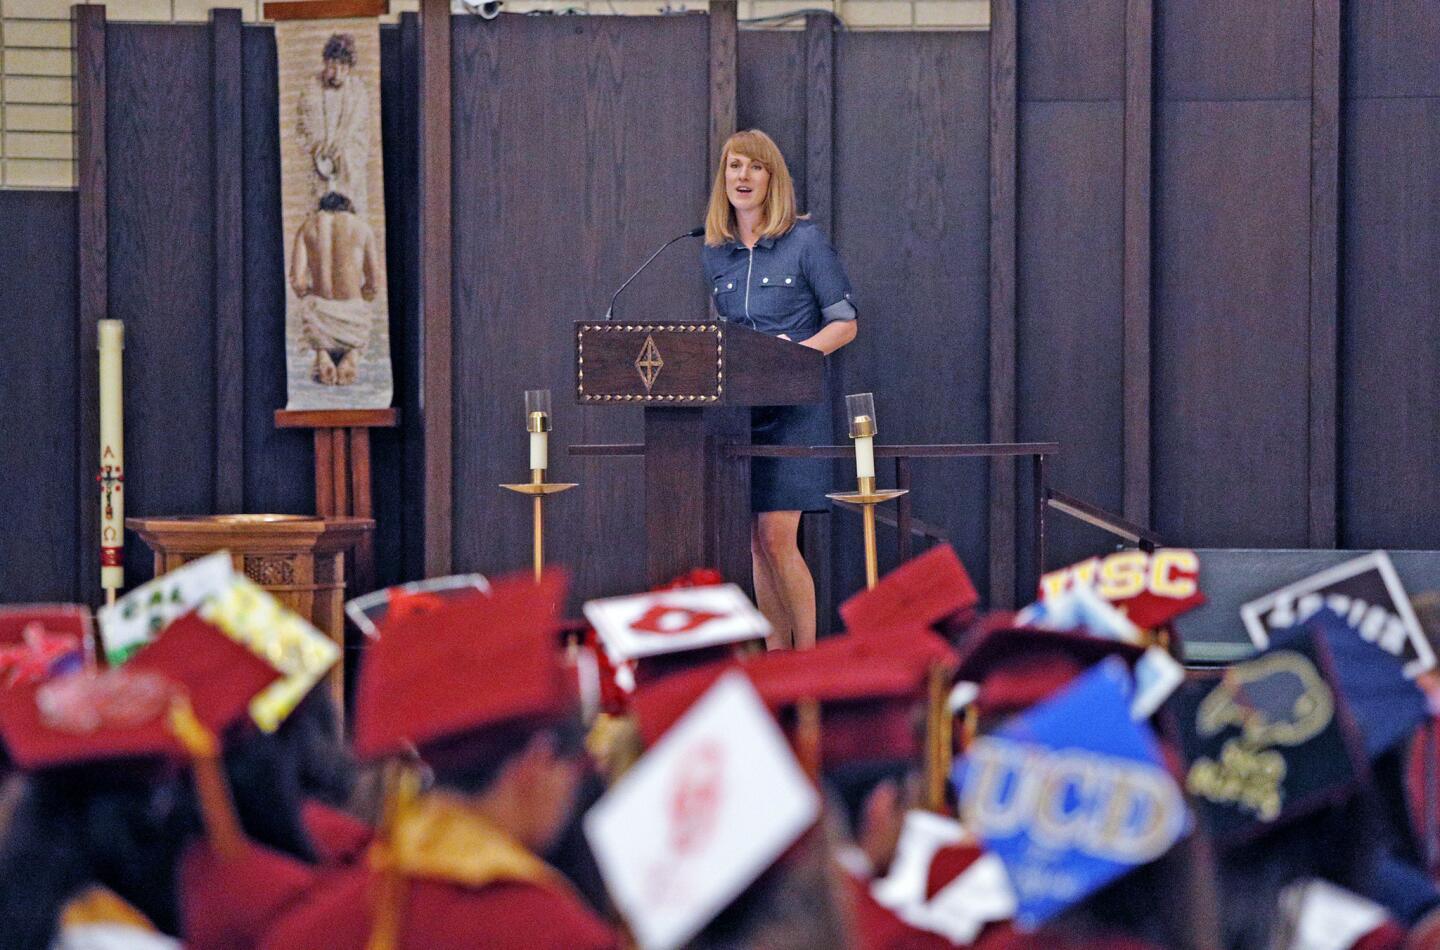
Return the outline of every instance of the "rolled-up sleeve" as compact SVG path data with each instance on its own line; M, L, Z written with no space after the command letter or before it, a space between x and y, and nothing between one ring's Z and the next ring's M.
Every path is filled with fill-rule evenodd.
M805 277L815 294L821 309L822 325L839 320L854 320L857 315L851 284L838 254L819 230L815 229L809 236L802 251L801 264Z

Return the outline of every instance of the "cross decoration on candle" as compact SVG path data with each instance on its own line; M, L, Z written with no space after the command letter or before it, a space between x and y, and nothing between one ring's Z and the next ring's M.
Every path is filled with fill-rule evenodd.
M575 487L575 483L554 483L545 481L545 474L548 467L548 437L551 427L551 391L546 389L524 391L526 431L529 435L529 455L530 481L525 483L502 484L501 488L532 496L533 540L533 569L536 582L540 581L544 560L543 525L543 499L547 496Z

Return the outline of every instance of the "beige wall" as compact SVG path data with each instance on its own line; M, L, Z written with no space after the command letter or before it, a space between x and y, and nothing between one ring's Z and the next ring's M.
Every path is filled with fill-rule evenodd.
M74 186L72 58L68 0L0 0L0 188L66 188ZM989 0L739 0L739 16L743 19L771 17L805 8L832 8L851 29L983 29L989 25ZM240 8L247 23L257 20L263 0L104 0L109 20L173 22L204 22L211 7ZM504 9L511 12L568 11L601 15L653 15L665 9L677 12L706 9L706 0L507 0ZM391 0L392 16L418 7L418 0ZM797 26L799 21L763 24L771 28Z

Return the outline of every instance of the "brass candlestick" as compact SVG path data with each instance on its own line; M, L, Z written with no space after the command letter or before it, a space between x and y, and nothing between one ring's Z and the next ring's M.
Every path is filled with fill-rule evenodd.
M878 583L878 558L876 536L875 506L906 494L908 490L890 490L876 489L874 476L858 477L858 492L829 493L826 497L839 503L861 507L863 523L867 589L873 589Z
M858 492L830 493L826 497L842 504L861 506L863 522L867 589L873 589L878 583L878 561L874 505L906 495L907 490L878 490L875 486L873 443L877 430L872 393L846 396L849 421L849 434L855 444L856 452Z
M548 462L548 434L550 430L550 392L546 390L533 390L525 392L526 408L526 427L530 437L530 462L531 480L526 483L501 484L502 488L518 493L532 496L533 516L533 567L535 579L538 583L543 572L544 554L543 499L548 495L557 494L575 487L578 483L552 483L544 481Z

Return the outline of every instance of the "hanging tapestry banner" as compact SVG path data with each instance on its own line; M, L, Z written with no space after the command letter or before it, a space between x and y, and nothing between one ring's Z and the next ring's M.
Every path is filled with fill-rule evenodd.
M385 226L380 111L380 47L378 21L369 18L277 22L282 213L286 286L286 346L288 410L389 408L392 398L385 255Z

